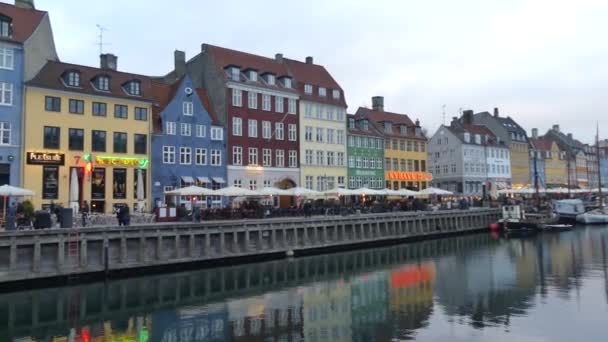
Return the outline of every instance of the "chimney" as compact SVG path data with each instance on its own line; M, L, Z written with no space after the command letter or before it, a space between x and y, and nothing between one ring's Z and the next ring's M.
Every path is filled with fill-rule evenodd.
M494 109L494 117L498 118L499 116L499 110L496 106Z
M572 133L568 133L567 135L568 139L573 140L573 134Z
M312 56L308 56L305 58L306 64L314 64L313 62L313 58Z
M383 112L384 110L384 100L383 96L373 96L372 99L372 109L375 111Z
M100 57L100 68L105 69L117 70L117 56L107 53L105 54L101 54Z
M473 110L467 110L463 111L463 123L466 124L473 124L473 114L474 114Z
M175 50L174 53L174 69L177 76L178 77L179 77L183 76L186 72L186 66L185 51Z
M532 138L536 139L537 137L538 139L538 130L537 128L533 128L532 131Z
M277 62L282 63L283 61L283 55L282 53L279 53L275 54L275 59Z
M557 132L560 132L560 126L558 124L554 124L552 127L553 130Z
M15 0L15 6L20 8L29 9L35 9L34 0Z
M452 121L451 119L450 125L451 127L455 127L457 125L458 121L458 117L452 117Z

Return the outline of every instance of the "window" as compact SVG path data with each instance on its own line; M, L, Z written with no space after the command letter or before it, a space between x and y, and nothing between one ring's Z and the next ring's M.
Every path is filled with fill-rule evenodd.
M289 124L288 127L288 137L289 141L296 141L297 139L297 137L296 124Z
M296 100L294 99L288 99L288 114L296 114Z
M191 148L189 147L182 147L184 146L180 147L180 164L184 165L188 165L192 163L191 158Z
M236 187L241 188L242 186L242 180L238 179L236 179L233 181L233 185Z
M106 131L98 130L92 130L92 151L95 152L105 152L106 150Z
M241 107L242 105L242 91L237 89L232 89L232 105L237 107Z
M0 145L10 145L11 133L11 126L9 122L0 122Z
M323 164L324 166L324 152L322 151L316 151L316 165L322 166Z
M349 135L348 138L348 146L350 147L354 147L355 145L355 137L351 135Z
M98 78L98 83L97 85L99 90L108 91L109 91L109 77L105 76L101 76L99 77Z
M211 140L215 141L219 141L223 140L223 128L221 127L211 127Z
M340 99L340 90L333 90L332 93L334 99Z
M184 103L183 101L183 115L193 116L193 102L189 101L185 101Z
M275 138L278 140L284 140L284 124L282 123L277 122L276 124L275 122Z
M147 135L145 134L134 134L134 153L137 154L147 154Z
M128 85L128 90L129 94L134 95L140 95L140 82L138 81L130 81Z
M134 116L135 120L143 121L147 121L148 119L148 115L147 108L136 107L134 111Z
M355 164L357 168L362 168L363 166L362 161L362 157L358 156L356 157L355 158Z
M311 150L306 150L305 153L305 163L308 165L313 165L313 151Z
M306 176L305 179L305 185L306 189L312 190L313 188L313 177L311 176Z
M127 153L127 133L119 132L114 132L113 135L113 152L116 153Z
M72 71L68 73L67 78L67 82L68 86L75 87L79 87L80 85L80 75L79 73L75 71Z
M242 119L238 117L233 117L232 120L232 132L233 136L242 136Z
M176 122L168 122L170 121L166 122L166 134L169 135L175 135L176 133Z
M334 166L335 164L335 153L332 151L328 151L327 154L327 165L330 166Z
M271 123L268 121L262 121L262 135L264 139L270 139L271 137Z
M392 133L392 123L388 122L385 122L384 125L384 131L387 133Z
M269 74L267 74L267 76L266 80L268 85L275 85L276 78L275 75Z
M204 125L197 124L195 127L196 132L196 136L201 138L206 136L206 126Z
M351 168L355 168L355 157L351 155L351 156L348 157L348 167Z
M385 170L391 170L391 159L389 158L385 158Z
M248 91L248 108L253 109L257 109L258 107L258 94L250 91L249 93Z
M266 94L263 94L262 97L262 109L265 111L270 111L271 109L271 96Z
M296 166L297 168L297 151L295 150L290 150L289 153L289 167L295 168Z
M322 87L319 87L319 96L321 96L325 97L326 95L326 88Z
M248 148L248 164L251 165L258 165L258 149L256 148L250 148L252 147Z
M60 147L60 127L46 126L44 128L44 140L43 147L46 149L59 149Z
M181 123L180 126L180 135L185 136L191 136L191 124L187 123Z
M235 165L242 165L242 147L240 146L233 146L232 155L233 161L232 159L232 164Z
M106 103L94 102L92 104L92 115L95 116L104 116L104 118L107 114L107 105Z
M312 94L313 90L313 86L309 84L305 84L304 89L306 94Z
M280 149L279 149L275 150L276 165L274 166L279 167L284 167L285 163L285 161L284 150Z
M249 189L252 190L256 190L257 188L257 180L250 180L249 183Z
M396 139L392 139L392 149L394 150L398 150L398 141Z
M5 69L12 70L14 67L14 52L13 48L10 48L0 47L0 68Z
M128 107L125 105L115 105L114 110L114 117L117 118L127 119L128 117Z
M81 100L69 99L69 111L70 113L79 114L83 114L84 112L84 101Z
M248 74L249 75L248 77L251 82L257 82L258 76L257 72L254 70L250 70Z
M263 151L263 158L262 162L263 166L272 166L272 154L271 149L268 149L264 148Z
M287 88L291 88L292 86L292 82L291 78L284 78L283 83L284 87Z
M337 144L344 145L344 130L337 130Z
M45 110L47 111L51 111L60 112L61 110L61 98L57 97L47 96L45 98ZM4 95L0 100L1 101L3 101ZM1 83L0 83L0 84L4 85Z
M213 149L212 151L211 149L211 165L214 166L221 166L221 151L217 149Z
M166 164L174 164L175 162L175 146L163 146L163 163Z
M323 128L317 127L316 130L316 141L319 142L323 142L323 134L324 136Z
M334 143L334 134L335 130L333 129L327 129L327 143L332 144Z
M313 137L313 128L310 126L306 126L305 129L305 140L307 141L311 141L313 140L312 135Z
M4 16L0 16L0 36L5 37L11 37L12 33L12 19L8 17Z
M68 130L69 136L68 146L69 150L71 150L82 151L84 147L84 129L79 129L71 128Z
M0 105L12 105L13 97L13 85L10 83L4 82L0 82Z
M275 99L275 112L280 113L282 113L284 110L284 101L282 97L276 96Z
M257 129L257 120L251 119L249 119L248 122L248 136L251 137L256 137L258 136Z
M231 79L235 81L240 81L240 69L235 67L232 67L231 70Z

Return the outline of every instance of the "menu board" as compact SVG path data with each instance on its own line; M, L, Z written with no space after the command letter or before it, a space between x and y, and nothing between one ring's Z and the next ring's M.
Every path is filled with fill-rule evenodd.
M43 175L42 198L45 199L58 199L58 190L59 166L43 166Z

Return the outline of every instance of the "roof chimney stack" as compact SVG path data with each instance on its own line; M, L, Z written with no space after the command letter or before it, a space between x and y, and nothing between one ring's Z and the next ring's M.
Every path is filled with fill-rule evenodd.
M496 106L494 109L494 117L498 118L499 116L499 110Z
M573 134L572 133L568 133L567 135L568 139L573 140Z
M554 124L552 127L553 130L557 132L560 132L560 128L559 124Z
M305 60L306 64L314 64L313 61L313 57L311 56L307 56Z
M383 96L373 96L372 99L372 109L375 111L383 112L384 110L384 100Z
M34 0L15 0L15 6L20 8L29 9L35 9Z
M463 123L466 124L473 124L473 119L474 111L472 110L467 110L463 111Z
M537 139L538 137L538 128L533 128L532 131L532 138Z
M179 77L183 76L186 72L186 62L185 51L175 50L174 53L174 69L177 76L178 77Z
M275 59L277 62L282 63L283 61L283 55L282 53L279 53L275 54Z
M104 69L108 69L116 71L117 69L117 58L118 57L113 54L108 53L104 54L100 54L100 68Z

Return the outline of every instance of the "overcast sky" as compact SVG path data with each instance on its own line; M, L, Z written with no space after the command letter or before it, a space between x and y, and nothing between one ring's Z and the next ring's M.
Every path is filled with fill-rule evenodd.
M493 1L489 0L325 1L295 1L103 0L36 0L36 7L50 12L58 52L62 61L91 65L98 65L97 23L107 27L104 37L110 44L103 51L118 54L119 70L152 75L164 74L172 68L173 49L185 50L188 59L200 51L200 45L204 42L271 57L279 51L287 57L302 60L310 54L316 63L324 65L344 89L350 112L363 105L371 105L371 95L384 95L386 110L410 115L412 119L418 118L432 134L442 122L442 106L445 104L447 121L462 109L489 110L499 106L501 114L510 115L528 130L537 126L542 133L554 123L586 142L593 142L596 124L599 120L602 138L608 137L608 47L605 40L608 29L608 0L527 0Z

